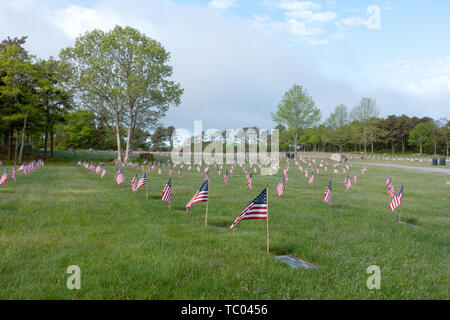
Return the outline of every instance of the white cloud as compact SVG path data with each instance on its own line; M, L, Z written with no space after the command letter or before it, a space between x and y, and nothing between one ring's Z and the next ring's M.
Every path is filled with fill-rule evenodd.
M450 95L450 56L448 56L443 58L420 63L409 58L405 59L399 59L386 63L385 65L388 69L398 89L414 95L429 96L443 94Z
M292 11L296 11L315 10L319 10L321 9L321 5L313 2L311 1L282 1L276 4L275 5L275 6L281 9Z
M342 19L338 24L346 27L350 27L365 26L367 22L366 19L359 17L350 17Z
M224 11L229 9L229 8L237 6L234 0L213 0L208 3L208 6L215 9L224 10Z
M75 5L70 5L66 8L58 10L51 16L51 21L61 28L67 36L74 39L75 38L86 31L98 28L104 30L109 30L113 28L115 24L120 24L120 20L116 14L97 10L90 8L86 8Z
M286 16L297 19L304 20L310 23L316 22L321 23L332 21L336 19L337 15L335 12L328 11L324 12L312 13L314 12L307 10L303 10L305 11L290 11L286 13Z
M408 90L412 93L422 95L426 95L444 93L450 93L450 77L446 75L436 77L428 78L422 80L417 83L412 83L408 86Z

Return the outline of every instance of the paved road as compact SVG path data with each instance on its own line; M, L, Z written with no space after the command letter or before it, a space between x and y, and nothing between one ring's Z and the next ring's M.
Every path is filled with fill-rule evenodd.
M431 167L412 166L396 164L381 163L377 163L363 162L355 161L352 163L356 163L366 165L370 165L388 167L393 167L397 168L404 169L419 171L431 173L442 174L448 176L450 176L450 169L445 168Z

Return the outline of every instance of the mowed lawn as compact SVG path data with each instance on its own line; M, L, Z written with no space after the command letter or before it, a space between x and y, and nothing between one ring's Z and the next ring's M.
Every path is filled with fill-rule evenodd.
M18 173L17 183L8 182L0 187L0 299L449 299L450 277L449 262L450 184L446 184L448 177L390 168L369 167L365 175L361 175L360 165L354 164L350 171L358 173L358 183L347 192L344 187L344 175L340 169L338 174L320 172L312 186L292 163L284 196L280 199L275 192L283 170L273 177L254 175L253 191L248 190L241 168L237 166L228 186L223 184L223 174L218 178L215 168L211 168L211 177L208 226L204 226L206 203L197 203L187 215L183 209L203 182L203 172L184 170L180 179L174 169L172 211L159 198L169 175L166 167L160 176L154 171L148 173L149 200L145 200L145 189L137 193L131 193L129 183L137 169L125 169L126 183L119 186L114 182L114 166L107 165L107 174L104 178L74 164L42 167L27 177ZM244 220L233 230L223 231L216 227L229 227L245 206L259 194L269 183L269 201L270 255L266 256L266 220ZM404 201L402 207L402 218L421 227L417 228L397 223L399 217L388 210L389 199L385 185L387 175L393 176L396 191L404 183ZM319 270L293 269L273 257L278 254L291 254L316 264ZM81 267L81 290L71 290L66 288L67 268L70 264ZM369 290L366 285L369 265L378 265L381 270L381 290ZM333 204L331 208L321 201L330 178L333 182Z

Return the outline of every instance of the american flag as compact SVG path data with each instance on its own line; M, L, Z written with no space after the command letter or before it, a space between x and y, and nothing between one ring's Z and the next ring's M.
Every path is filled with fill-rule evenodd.
M314 180L314 173L312 173L310 179L308 180L308 184L312 184Z
M116 172L116 174L115 178L118 185L119 185L125 182L125 179L122 171L119 167Z
M16 166L14 166L12 170L11 176L12 180L14 180L15 182L16 176Z
M356 184L357 182L357 177L355 172L353 175L353 184Z
M278 196L282 196L284 191L284 176L283 176L280 181L277 187L277 190Z
M332 188L331 186L332 182L330 181L328 186L324 194L323 201L329 205L331 208L332 196L332 192L331 194Z
M178 177L180 177L181 179L182 175L182 168L180 167L178 171Z
M385 182L386 186L387 187L388 187L390 182L390 177L388 176L386 180L386 184Z
M394 197L395 191L394 186L392 180L393 179L390 179L388 187L388 195L392 197Z
M252 190L252 173L251 173L248 179L247 183L249 190Z
M132 191L136 191L137 175L136 173L135 175L132 179L130 185L131 185L131 189Z
M5 184L5 183L8 178L8 172L6 168L3 174L0 179L0 185Z
M103 178L106 174L106 169L104 166L101 174L101 178Z
M158 172L156 173L161 174L162 173L161 168L160 166L158 169Z
M145 171L139 180L135 189L136 193L144 184L145 186L147 182L146 178L146 174Z
M163 190L161 200L163 201L169 205L171 204L171 178L169 178L169 179Z
M402 202L403 185L401 185L401 186L397 193L392 200L389 205L390 210L393 212Z
M101 169L100 162L97 166L96 170L95 171L96 174L99 174L100 173L102 168Z
M224 176L224 182L227 186L228 184L228 170L226 170L226 172Z
M361 170L362 175L364 175L366 170L366 169L365 165Z
M264 189L241 213L236 219L233 224L228 229L233 229L240 221L250 219L267 219L268 217L267 193L267 189Z
M208 180L205 180L201 187L189 202L186 206L186 214L193 204L200 202L204 202L208 201Z
M350 178L349 180L349 176L348 173L344 181L344 185L345 185L347 191L352 185Z
M209 180L209 168L208 166L205 170L204 180Z

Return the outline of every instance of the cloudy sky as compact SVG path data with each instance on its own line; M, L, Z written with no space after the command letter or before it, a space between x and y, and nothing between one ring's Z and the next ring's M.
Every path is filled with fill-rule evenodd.
M194 120L203 120L203 128L234 128L256 125L262 128L274 128L270 113L274 112L283 93L295 83L305 86L322 111L324 121L337 104L344 103L351 108L363 97L375 97L382 116L404 113L411 116L450 117L450 28L448 23L449 1L371 0L318 0L314 1L276 0L176 0L169 1L123 0L70 1L66 0L0 0L0 38L28 35L26 49L40 58L58 55L60 49L72 45L79 34L95 28L110 30L115 24L132 26L161 42L171 54L171 63L174 68L173 77L185 90L180 107L171 109L163 121L165 125L172 125L192 130Z

